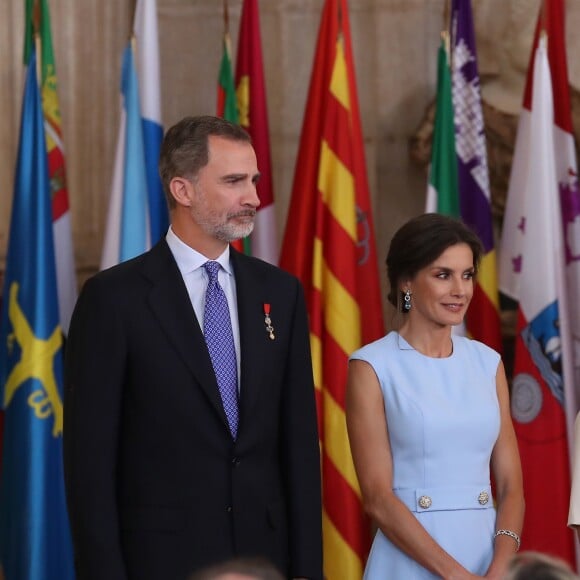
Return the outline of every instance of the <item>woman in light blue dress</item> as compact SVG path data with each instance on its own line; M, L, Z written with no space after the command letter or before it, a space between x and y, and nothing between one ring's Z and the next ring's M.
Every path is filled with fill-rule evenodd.
M461 222L436 214L425 214L409 221L394 235L386 262L391 289L389 299L397 308L402 321L399 329L353 353L350 359L346 414L352 453L366 511L378 527L365 570L365 580L380 580L501 578L513 553L518 549L524 511L521 465L509 410L509 397L504 368L498 353L483 344L452 333L452 327L461 325L474 292L474 279L482 252L480 240ZM493 476L495 498L490 485L490 471Z

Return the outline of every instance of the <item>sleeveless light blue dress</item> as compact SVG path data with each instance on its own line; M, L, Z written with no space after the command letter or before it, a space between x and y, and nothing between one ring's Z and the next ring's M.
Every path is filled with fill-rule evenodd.
M481 575L485 573L492 559L496 515L490 487L490 457L500 429L499 405L496 392L496 375L500 355L482 343L453 335L453 352L449 358L430 358L416 351L395 331L357 351L349 358L366 361L372 366L378 378L383 395L394 467L393 490L433 538L470 572ZM420 580L436 577L393 545L379 530L375 536L365 570L364 580Z

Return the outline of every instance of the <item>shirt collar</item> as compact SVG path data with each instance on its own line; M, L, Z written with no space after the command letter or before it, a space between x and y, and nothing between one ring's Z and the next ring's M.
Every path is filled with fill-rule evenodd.
M170 225L166 237L166 241L175 259L182 276L188 274L201 267L210 259L205 256L185 243L175 234ZM223 253L214 261L219 262L222 267L229 275L233 275L232 268L230 262L230 247L228 243Z

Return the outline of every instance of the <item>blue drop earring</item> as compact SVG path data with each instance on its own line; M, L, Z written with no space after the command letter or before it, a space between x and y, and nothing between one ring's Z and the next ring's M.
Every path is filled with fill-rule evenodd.
M404 295L404 310L408 312L411 308L412 307L411 302L411 295L410 290L407 290Z

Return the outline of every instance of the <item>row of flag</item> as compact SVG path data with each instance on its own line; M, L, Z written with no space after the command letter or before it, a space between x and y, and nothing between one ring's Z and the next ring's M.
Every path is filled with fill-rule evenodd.
M7 265L0 322L0 386L4 415L2 473L0 483L0 562L4 577L35 580L75 577L64 494L62 462L62 348L76 296L75 275L67 197L48 0L27 0L26 80ZM299 157L290 220L282 258L283 266L299 275L307 291L310 312L325 485L324 492L325 575L330 578L361 576L369 544L369 524L362 516L360 493L350 457L344 417L344 388L347 354L383 333L377 265L346 0L327 0L324 8ZM123 52L121 87L121 114L101 269L146 251L167 229L168 219L157 172L153 172L162 137L156 0L137 0L132 38ZM262 175L258 192L261 202L252 239L242 250L275 263L277 254L268 125L257 0L243 0L236 71L233 75L227 28L219 77L218 112L245 127L252 136ZM63 258L68 260L69 289L60 285ZM361 316L363 299L378 314L372 319ZM68 225L68 239L60 243L58 225ZM39 85L36 58L43 64Z
M77 295L77 289L56 74L48 0L26 0L24 61L27 69L21 118L20 134L0 325L0 397L3 413L0 497L0 578L28 580L74 579L73 554L65 499L62 455L63 405L63 347ZM122 110L111 198L101 267L113 265L143 252L168 229L168 213L156 167L162 137L156 0L137 0L132 39L124 52L121 83Z
M74 578L62 474L62 344L76 297L75 274L48 0L26 0L26 57L27 71L0 329L0 394L5 415L0 488L0 560L6 579ZM575 413L580 331L578 297L580 278L580 209L566 67L563 0L544 0L532 53L499 254L499 288L519 304L512 407L522 458L528 507L522 546L555 554L575 563L574 549L565 514L570 486L568 442ZM299 277L305 289L309 314L323 473L324 574L327 579L360 579L370 544L371 526L363 514L360 492L350 455L344 411L348 354L384 334L373 223L356 84L347 0L325 0L308 94L285 233L279 264ZM470 0L453 0L449 30L439 52L437 108L428 196L429 209L462 218L478 232L486 250L465 330L501 352L497 271L479 80ZM107 267L145 251L167 231L168 215L156 167L162 133L156 0L137 0L132 38L123 54L120 126L101 268ZM243 0L235 74L233 69L226 6L223 54L218 77L218 114L246 127L252 136L262 176L259 192L261 203L254 236L240 249L274 263L278 262L267 113L257 0ZM554 493L545 494L547 473Z
M564 0L542 0L529 66L502 229L499 262L496 266L484 128L470 0L452 0L451 18L439 51L436 114L426 209L461 218L479 234L485 250L466 324L465 332L502 352L498 290L518 305L511 406L522 463L527 507L522 536L522 548L555 554L575 566L576 558L573 533L566 527L570 492L570 447L578 404L580 379L580 199L572 125L565 47L565 19Z

